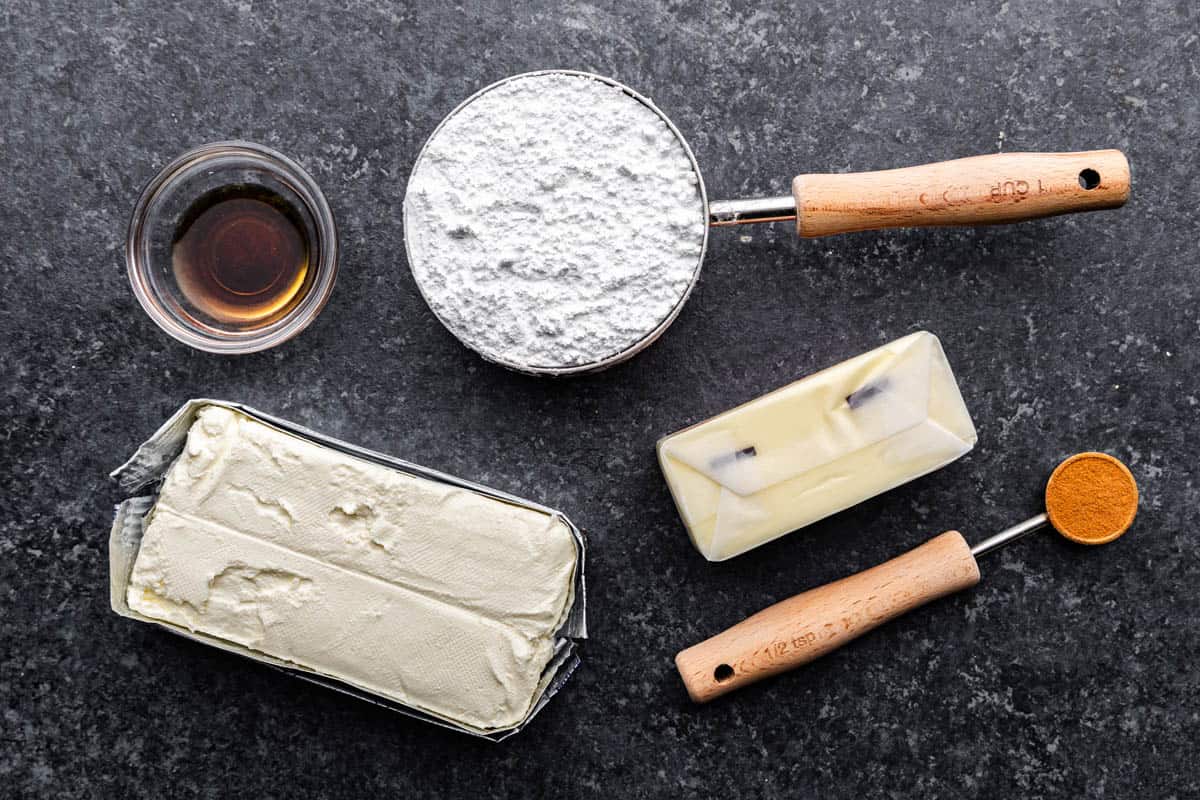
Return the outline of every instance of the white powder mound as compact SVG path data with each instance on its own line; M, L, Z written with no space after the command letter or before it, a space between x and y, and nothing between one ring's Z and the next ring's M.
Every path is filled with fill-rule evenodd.
M700 263L707 222L698 177L686 150L663 119L637 99L608 83L578 75L544 74L518 78L486 91L443 123L414 167L404 204L406 236L412 271L424 296L443 323L463 342L487 358L521 368L566 368L591 364L625 351L653 331L684 298Z

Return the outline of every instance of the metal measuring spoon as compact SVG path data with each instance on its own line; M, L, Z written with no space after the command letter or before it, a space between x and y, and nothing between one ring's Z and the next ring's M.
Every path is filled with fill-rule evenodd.
M563 375L596 371L629 358L656 340L675 319L699 277L709 227L795 219L799 236L812 237L882 228L1006 223L1071 212L1119 207L1129 194L1129 167L1124 155L1115 150L1069 153L1013 153L982 156L894 170L847 174L804 174L792 180L792 195L709 203L700 170L681 132L649 99L611 78L570 70L549 70L513 76L480 90L454 109L431 134L415 161L404 204L406 255L420 291L439 319L458 339L487 359L523 373ZM488 308L477 309L474 316L448 313L453 293L462 289L425 271L431 248L422 243L421 215L412 212L414 185L439 166L427 163L430 151L451 126L459 136L464 125L474 125L471 136L501 148L517 146L495 135L495 124L500 118L508 125L521 121L513 109L497 103L494 118L467 113L496 91L518 82L547 80L564 76L590 80L618 89L631 102L650 110L677 143L677 169L692 173L696 189L691 251L696 257L689 281L679 283L667 305L645 316L619 341L597 342L596 349L568 363L550 363L531 356L514 357L492 341ZM538 324L565 312L561 309L531 307L520 310ZM514 219L511 224L527 226L521 233L534 246L542 232L536 222ZM529 206L553 208L557 199L551 186ZM617 325L638 309L613 308L606 311ZM495 253L494 280L510 262L503 253ZM638 267L650 275L662 267L650 257ZM460 177L466 192L473 178L468 170ZM588 224L601 227L612 222L599 216ZM522 197L505 197L506 201L520 208ZM478 241L480 251L487 251L488 241ZM473 220L463 219L464 236ZM447 208L439 210L451 216L459 209ZM478 274L462 282L472 286ZM619 191L621 175L612 176ZM570 246L570 242L554 242L556 247Z
M976 559L1049 524L1071 541L1087 544L1105 544L1127 532L1136 515L1138 498L1137 484L1126 466L1105 453L1088 452L1069 457L1054 470L1046 486L1046 511L971 546L958 531L948 531L898 557L857 574L805 592L763 610L717 635L680 652L674 660L693 702L705 702L752 683L811 662L884 623L933 600L976 585L981 578Z

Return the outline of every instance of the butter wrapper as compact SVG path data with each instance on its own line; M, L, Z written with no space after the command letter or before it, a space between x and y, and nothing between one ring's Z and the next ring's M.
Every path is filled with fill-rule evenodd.
M560 512L505 493L390 456L352 445L238 403L206 399L193 399L185 403L121 466L111 473L123 490L133 495L117 506L109 542L111 606L118 615L164 627L171 632L271 666L302 679L439 726L494 741L502 741L520 731L564 685L579 663L578 642L587 637L584 569L587 543L582 532ZM283 432L321 446L416 477L464 489L483 496L554 517L570 530L577 552L571 609L555 637L554 654L541 675L533 706L521 722L509 728L485 731L403 704L317 672L249 648L138 613L127 606L127 590L149 513L156 502L159 484L185 445L189 429L203 406L225 407Z
M940 342L932 333L917 332L810 376L660 440L657 449L660 465L685 526L696 548L711 561L728 559L944 466L968 452L976 444L976 432Z

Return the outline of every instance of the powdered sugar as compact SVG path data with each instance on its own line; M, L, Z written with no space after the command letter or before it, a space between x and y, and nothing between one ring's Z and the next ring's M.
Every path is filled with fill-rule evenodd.
M434 312L460 340L486 357L517 368L562 369L594 364L630 349L668 319L686 296L700 263L706 235L704 199L692 158L668 124L650 108L617 87L591 77L564 73L544 73L518 77L490 88L448 118L429 140L410 177L404 208L407 245L414 277Z

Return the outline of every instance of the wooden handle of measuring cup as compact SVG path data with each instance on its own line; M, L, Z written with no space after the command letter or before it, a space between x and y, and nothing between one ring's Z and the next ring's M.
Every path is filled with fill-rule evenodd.
M1118 149L1071 153L1014 153L987 155L892 170L843 174L803 174L793 180L799 235L807 238L883 228L1007 223L1067 213L1121 207L1129 197L1130 173L1126 158Z
M898 557L860 573L805 592L763 610L719 634L680 652L674 660L692 701L702 703L762 679L808 663L888 621L937 598L975 585L981 577L974 557L961 534L951 530Z

